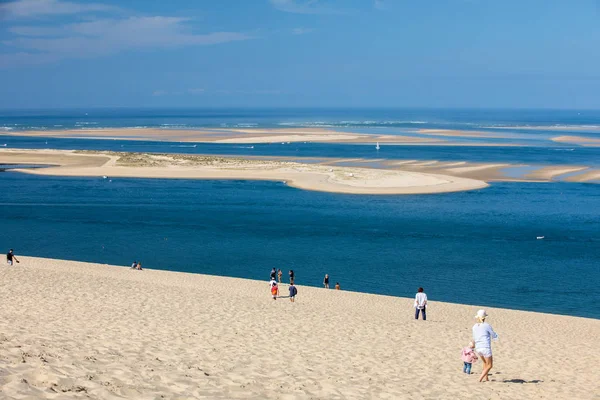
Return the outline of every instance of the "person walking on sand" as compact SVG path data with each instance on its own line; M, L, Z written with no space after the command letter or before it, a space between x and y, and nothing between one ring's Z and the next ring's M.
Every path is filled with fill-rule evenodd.
M278 283L281 284L282 274L283 276L282 270L280 269L278 269L277 275L278 279Z
M474 342L472 340L468 346L463 348L462 351L461 358L463 362L463 373L471 374L472 363L475 362L478 358L474 350L475 346Z
M291 269L289 272L290 284L293 284L294 282L295 275L293 270Z
M422 318L425 322L426 318L427 297L424 292L424 288L420 287L415 297L414 308L415 306L415 319L418 320L419 315L420 311L422 314Z
M324 278L324 279L323 283L325 288L328 289L329 289L329 276L327 273Z
M276 300L278 295L279 295L279 291L277 281L274 280L276 279L272 279L270 282L270 289L273 300Z
M290 300L291 302L295 302L295 297L297 294L297 288L294 286L296 285L291 284L289 287L289 294Z
M13 262L20 263L20 262L16 257L14 254L14 250L12 249L10 249L6 256L7 262L7 264L12 266L13 264Z
M489 381L489 373L493 366L493 359L491 347L491 339L497 340L498 336L489 324L485 321L488 315L485 310L481 309L477 313L475 317L477 319L477 323L472 327L473 334L473 338L475 345L475 351L483 361L483 370L479 380L479 382L485 381Z

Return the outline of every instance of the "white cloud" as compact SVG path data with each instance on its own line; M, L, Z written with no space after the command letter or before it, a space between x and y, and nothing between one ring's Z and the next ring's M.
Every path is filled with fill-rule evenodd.
M36 26L13 26L7 30L17 36L1 42L5 45L12 46L20 52L30 55L13 58L3 64L12 64L49 62L69 58L88 58L106 55L128 50L208 45L251 39L252 37L244 33L228 32L194 33L191 28L191 20L187 18L159 16L145 17L109 18L44 27ZM10 55L0 54L2 58Z
M347 12L347 10L338 9L327 6L321 0L268 0L276 9L285 12L303 14L343 14Z
M201 94L205 92L205 89L201 88L192 88L187 90L187 92L190 94Z
M300 28L296 28L292 29L292 34L297 35L301 35L310 33L314 31L314 29L310 28L306 28L298 27Z
M164 90L155 90L152 94L152 96L159 97L159 96L163 96L168 94L168 92Z
M57 15L68 15L93 12L105 12L118 10L117 7L94 3L86 2L77 3L57 0L19 0L0 4L0 19L6 19L27 18Z

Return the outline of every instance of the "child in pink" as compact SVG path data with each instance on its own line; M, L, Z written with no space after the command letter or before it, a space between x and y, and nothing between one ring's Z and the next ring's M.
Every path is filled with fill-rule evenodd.
M464 363L463 370L464 373L468 374L472 373L471 372L472 363L476 361L478 358L474 350L475 346L474 342L471 341L468 346L469 347L464 347L462 350L462 354L461 358Z

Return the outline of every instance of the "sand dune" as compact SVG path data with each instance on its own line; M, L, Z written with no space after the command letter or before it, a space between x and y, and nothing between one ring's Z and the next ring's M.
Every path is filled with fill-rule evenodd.
M40 169L23 169L22 172L44 175L79 176L94 176L158 178L213 179L235 179L285 181L290 186L308 190L358 194L399 194L436 193L478 189L488 186L484 181L436 174L391 170L316 165L258 159L247 159L192 155L90 152L85 153L53 150L0 150L0 163L36 163L51 164L56 166ZM90 165L80 164L87 156ZM70 163L70 156L76 157L76 162Z
M189 398L212 399L472 399L597 399L600 387L595 367L600 354L596 341L600 334L600 320L488 308L490 322L502 338L494 346L495 367L489 383L478 383L476 375L466 376L461 372L460 350L469 340L474 315L478 307L435 302L435 294L431 293L427 322L413 320L412 299L363 294L299 286L298 300L293 304L286 299L270 300L267 282L151 270L139 271L111 266L26 257L21 257L21 264L0 268L0 293L3 303L0 309L0 397L8 399L161 399ZM481 371L481 362L474 364L474 374Z

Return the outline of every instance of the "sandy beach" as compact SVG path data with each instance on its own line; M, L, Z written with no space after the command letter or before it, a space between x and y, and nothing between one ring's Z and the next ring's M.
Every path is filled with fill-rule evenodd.
M20 256L20 264L0 268L0 293L2 297L0 347L0 394L7 399L65 399L74 398L119 399L199 398L204 399L252 398L257 399L443 399L472 398L513 399L598 399L600 385L594 368L600 355L596 340L600 335L600 320L489 308L489 321L500 336L500 341L493 343L495 365L489 383L478 383L476 373L481 372L481 362L474 363L472 376L461 373L460 349L469 341L475 313L479 307L436 302L431 292L427 321L414 321L413 299L320 289L298 285L297 302L270 299L267 282L153 270L136 271L120 267Z
M435 174L416 172L348 167L335 167L258 159L247 159L192 155L94 152L81 152L50 150L0 150L0 163L25 164L45 164L53 167L34 169L20 169L21 172L43 175L112 177L167 178L198 179L237 179L283 181L287 184L300 189L355 194L414 194L437 193L479 189L487 187L487 183L472 179Z

